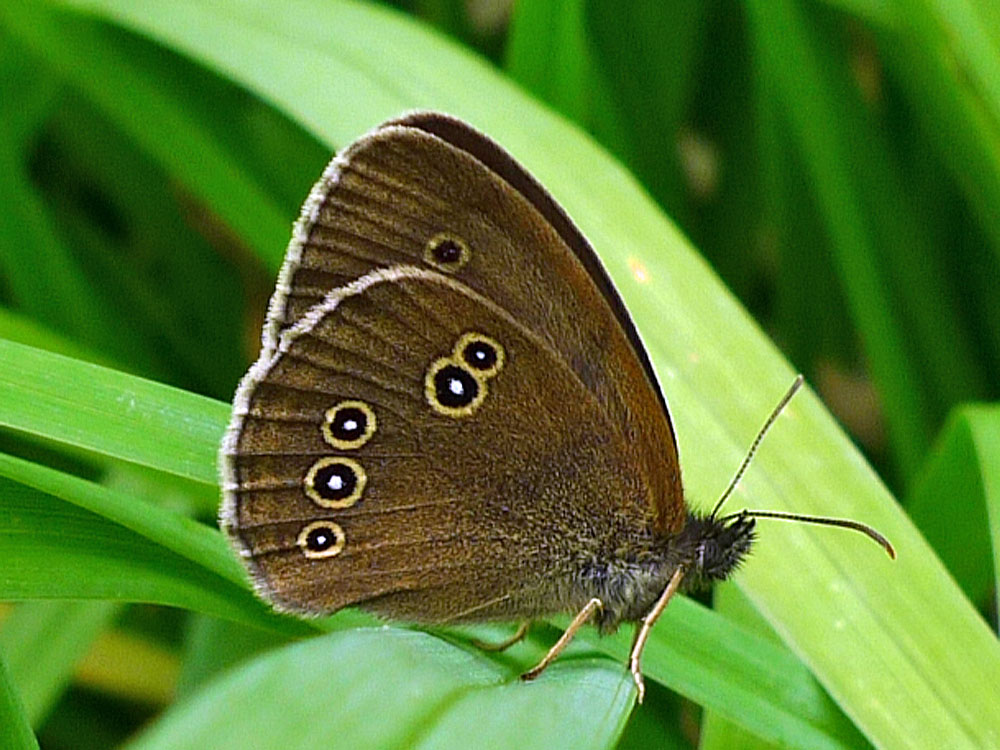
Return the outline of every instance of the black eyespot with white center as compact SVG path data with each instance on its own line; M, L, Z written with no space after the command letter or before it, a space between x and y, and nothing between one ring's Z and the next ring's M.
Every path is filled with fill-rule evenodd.
M456 365L449 364L439 370L435 375L434 380L436 399L440 404L453 409L468 406L475 400L479 390L479 385L475 377L466 370Z
M462 352L463 359L469 366L477 370L489 370L494 366L497 360L497 354L495 348L484 342L478 341L469 343Z
M451 234L441 233L431 238L426 247L424 255L424 260L438 269L449 273L453 273L465 265L470 257L470 251L468 245L461 239Z
M367 423L367 415L359 409L355 408L348 408L338 412L330 425L331 433L335 435L338 439L346 441L355 440L365 432Z
M450 417L463 417L471 415L483 401L486 395L487 387L485 379L478 377L474 372L459 361L451 357L443 357L433 362L425 377L425 398L432 408L440 414Z
M483 334L475 332L469 332L462 335L455 347L454 355L472 369L479 378L490 378L497 374L504 364L505 355L503 349L497 341Z
M335 556L342 552L346 543L346 536L342 528L337 524L330 521L318 521L305 526L300 532L297 538L297 543L305 556L314 559L321 559Z
M462 251L460 246L452 239L445 239L434 246L433 252L436 262L443 264L453 264L457 262L461 259Z
M307 495L319 506L331 508L345 508L354 505L361 497L366 481L366 475L360 464L354 460L342 457L331 458L327 457L316 461L308 471L304 480L304 488Z
M376 433L377 421L373 409L365 402L354 400L347 400L339 403L327 411L322 429L325 441L337 449L349 450L361 447Z

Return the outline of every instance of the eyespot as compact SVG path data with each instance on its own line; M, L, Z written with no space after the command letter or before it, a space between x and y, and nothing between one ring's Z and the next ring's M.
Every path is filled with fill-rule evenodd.
M322 431L325 441L335 448L346 450L359 448L367 442L376 431L377 423L375 413L369 405L361 401L353 400L346 400L329 409L326 413Z
M320 559L334 557L342 552L346 543L346 537L344 531L338 524L325 520L311 523L303 528L299 533L297 543L306 557L314 559Z
M488 378L497 374L504 364L505 358L505 352L498 342L483 334L471 332L462 335L455 347L454 355L475 371L478 376Z
M453 273L465 265L470 257L470 250L467 244L456 236L441 232L430 239L424 253L424 260L428 263L445 272Z
M471 415L485 399L487 387L485 381L477 378L473 373L450 358L442 358L435 361L428 370L425 380L425 397L435 411L446 416L459 417Z
M361 465L352 459L341 457L324 457L315 462L305 476L304 487L306 494L318 505L329 508L346 508L352 506L361 498L366 482L366 475Z

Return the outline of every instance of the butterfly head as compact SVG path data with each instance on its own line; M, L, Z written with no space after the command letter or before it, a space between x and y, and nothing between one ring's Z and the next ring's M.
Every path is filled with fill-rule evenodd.
M755 539L755 518L741 513L723 518L690 514L682 534L682 545L685 549L686 566L685 589L700 589L727 578L738 568L748 553Z

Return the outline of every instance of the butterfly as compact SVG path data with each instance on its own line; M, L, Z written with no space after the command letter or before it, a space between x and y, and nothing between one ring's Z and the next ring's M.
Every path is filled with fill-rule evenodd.
M652 626L676 591L702 587L730 576L750 550L758 517L793 518L860 529L893 552L887 540L861 523L757 511L720 516L718 510L747 466L752 449L719 504L707 515L686 507L671 415L638 331L593 248L552 196L500 146L459 119L422 111L383 124L338 154L310 193L293 233L264 325L261 354L240 383L221 453L223 497L221 524L249 570L258 593L281 611L319 616L353 605L394 620L431 624L530 620L564 612L577 613L561 639L525 678L537 677L587 620L609 633L625 622L639 623L628 663L642 700L640 656ZM765 426L765 431L800 384L798 379Z

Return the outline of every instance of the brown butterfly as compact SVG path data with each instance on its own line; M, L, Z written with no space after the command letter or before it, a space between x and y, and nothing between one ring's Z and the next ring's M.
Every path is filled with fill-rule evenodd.
M564 635L526 678L539 675L588 618L609 633L623 621L638 622L629 664L642 700L643 684L639 661L649 630L676 590L702 587L729 576L752 546L755 516L790 517L860 529L891 549L879 534L856 522L759 512L703 515L685 508L674 428L651 363L619 295L587 240L544 188L495 143L460 120L423 111L386 123L338 154L312 191L298 221L270 304L260 357L240 383L222 450L223 526L251 572L258 593L280 610L317 616L353 605L393 619L421 623L524 621L563 612L578 613Z

